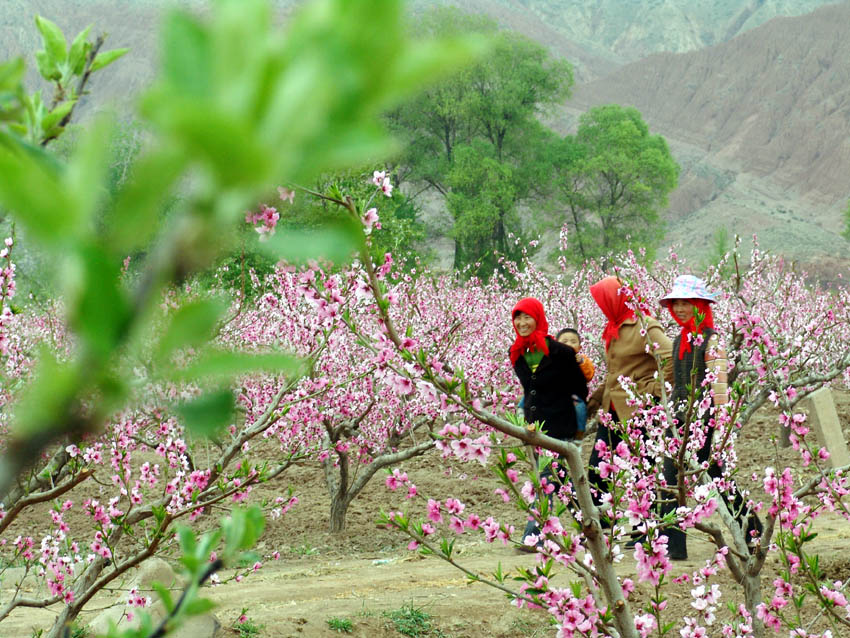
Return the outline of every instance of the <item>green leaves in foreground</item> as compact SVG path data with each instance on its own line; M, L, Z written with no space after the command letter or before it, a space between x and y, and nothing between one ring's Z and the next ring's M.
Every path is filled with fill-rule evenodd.
M232 422L234 414L234 397L231 391L225 389L202 395L196 399L177 406L177 410L180 415L185 426L192 433L208 437L212 437L216 435L226 426Z
M169 590L173 583L154 583L153 587L159 596L168 615L159 629L165 633L156 634L150 614L142 611L140 625L134 629L120 629L112 623L106 638L147 638L153 635L163 635L177 628L188 617L210 612L216 606L211 600L200 597L200 588L213 573L239 563L244 553L255 545L265 526L265 520L261 511L256 505L248 508L240 507L234 508L228 517L221 519L219 528L208 532L199 538L189 526L178 526L177 535L181 551L180 563L182 564L187 584L177 603ZM217 550L218 556L215 561L210 561L211 553Z
M142 154L128 161L121 183L108 181L110 125L98 125L83 134L67 164L42 149L72 114L79 80L124 55L122 50L95 53L87 28L70 43L50 20L36 20L45 44L38 56L39 68L64 99L58 101L22 94L20 63L0 66L0 202L43 248L45 257L67 265L60 270L72 350L64 363L47 356L15 414L23 429L12 429L11 446L28 432L61 434L61 430L93 430L128 400L131 376L141 356L154 381L166 378L206 389L210 393L180 407L194 432L215 432L233 413L227 389L236 376L257 372L299 374L299 362L278 353L246 354L216 351L208 346L225 311L217 301L189 303L173 316L159 339L151 337L160 329L157 308L165 288L180 284L210 266L235 245L234 225L276 185L311 183L318 174L351 165L363 165L388 152L393 145L379 122L387 107L484 50L481 41L473 38L417 44L407 39L400 0L320 0L302 5L283 32L275 26L268 0L218 0L204 17L177 10L167 19L162 40L162 68L141 106L149 125ZM274 257L299 261L330 256L340 263L363 245L362 230L355 224L342 224L312 235L283 232L265 247ZM0 476L18 473L27 458L0 461ZM138 265L137 278L121 279L121 264L131 254Z
M226 351L208 350L185 368L175 371L171 377L177 380L207 380L223 384L237 376L259 372L270 374L281 374L290 378L300 375L304 369L304 362L295 356L275 353L265 354L250 354ZM235 411L234 396L232 390L221 388L204 394L197 398L178 405L176 409L181 416L185 425L192 433L209 437L215 436L223 428L233 422Z
M218 299L201 299L187 302L180 306L169 318L169 322L163 330L157 344L154 358L157 363L167 367L170 363L169 359L176 350L189 347L193 348L203 346L212 338L214 330L221 316L226 309L225 303Z
M143 102L143 111L164 134L191 153L219 186L229 189L266 189L278 183L304 183L320 172L364 162L387 153L391 142L379 124L379 116L387 107L484 50L480 40L469 38L413 46L404 36L400 3L396 0L322 0L302 5L289 23L286 35L274 31L269 4L260 0L218 0L214 17L207 25L191 13L173 12L166 23L163 45L163 74Z
M279 231L268 240L258 244L258 249L275 258L281 258L290 263L302 264L319 257L338 263L345 263L358 251L363 241L359 226L354 220L345 218L325 223L318 229L284 229Z
M173 373L172 378L176 380L187 380L191 379L219 381L257 372L272 374L280 374L290 377L297 376L303 373L305 364L302 360L293 355L278 353L255 354L209 349L184 368Z

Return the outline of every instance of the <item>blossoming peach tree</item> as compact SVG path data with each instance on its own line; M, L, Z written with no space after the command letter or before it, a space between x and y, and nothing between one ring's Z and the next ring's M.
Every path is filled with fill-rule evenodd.
M555 440L513 414L516 387L504 355L508 344L507 317L516 298L530 294L543 300L552 321L575 326L586 336L600 333L603 319L585 290L603 275L592 262L577 272L546 275L530 264L501 264L510 277L497 274L488 282L421 275L415 279L393 268L391 256L374 263L364 247L360 261L343 274L329 274L315 266L301 274L306 293L326 320L352 333L374 353L375 375L391 376L395 393L432 402L442 424L434 436L442 453L469 462L490 462L505 485L499 492L537 522L541 533L525 541L537 549L538 566L511 576L498 569L490 576L472 572L457 563L452 550L460 534L480 533L490 542L521 543L516 528L483 512L469 512L459 497L420 494L401 467L392 469L386 481L390 489L404 488L424 505L422 519L411 512L389 511L381 521L411 536L410 548L438 556L462 568L471 580L486 582L505 591L520 606L548 609L562 636L648 636L678 631L681 636L760 635L786 627L795 636L832 635L850 622L842 581L830 581L808 553L817 516L830 511L848 518L846 468L827 468L828 453L813 438L797 405L823 384L846 382L850 357L846 344L850 325L846 290L824 291L755 244L746 266L739 262L739 249L704 275L720 294L716 314L729 355L732 400L716 409L692 387L689 405L675 406L639 395L629 379L621 379L637 409L633 419L617 427L625 440L613 450L599 442L600 472L610 485L595 507L580 450L573 443ZM763 467L761 500L747 489L747 478L737 473L736 441L765 402L779 410L778 427L790 429L790 442L801 454L796 467ZM616 269L634 306L655 314L650 300L660 298L688 264L671 251L666 261L645 268L633 253L620 257ZM714 556L695 572L672 577L665 530L673 526L706 536L715 547ZM336 193L312 193L338 204L362 223L366 236L380 217L377 208ZM630 527L643 533L634 550L637 582L615 572ZM726 571L742 588L741 600L719 619L720 573ZM690 588L692 613L676 619L667 611L670 587ZM743 492L748 508L765 522L757 526L721 496L735 489ZM769 589L760 581L767 560L775 552L782 566ZM659 469L665 456L678 464L679 484L667 486ZM706 440L705 418L714 431L710 460L699 462L696 454ZM658 493L674 491L677 508L662 517ZM567 587L551 585L559 565L576 579ZM375 314L371 334L361 319L351 319L357 309ZM652 589L644 605L629 596L644 583ZM543 451L537 463L521 444L536 446ZM463 334L461 347L447 347L455 330ZM556 479L540 477L545 466L553 463ZM721 468L720 476L708 476L711 462ZM523 582L517 590L508 586L513 577ZM600 516L614 523L603 529Z
M191 276L233 248L227 242L232 224L277 181L307 181L320 172L363 162L388 150L388 138L376 123L381 112L432 78L470 58L482 45L471 40L412 44L403 35L401 7L398 1L324 0L303 7L282 32L274 26L269 3L259 0L219 0L206 19L173 10L164 23L161 73L140 104L152 137L116 190L105 188L110 122L98 121L83 132L68 162L61 162L42 147L69 122L73 107L41 109L21 89L23 61L0 66L0 202L27 238L62 263L59 301L47 312L9 304L15 291L14 240L6 240L0 260L0 333L2 458L0 462L0 540L4 557L0 571L14 582L0 603L0 621L23 608L57 608L57 617L47 636L60 637L97 592L121 584L145 559L179 545L189 584L177 603L161 591L169 615L155 628L148 616L126 636L163 636L182 616L207 610L197 588L256 540L264 520L258 509L235 510L257 484L280 477L292 461L311 450L293 433L286 451L266 456L248 454L251 442L273 434L296 403L309 412L311 398L324 392L315 363L335 336L317 323L310 347L294 357L277 339L257 340L248 348L228 340L236 314L226 300L196 293L188 285ZM69 47L53 24L40 20L47 53L39 54L39 68L76 100L83 84L72 82L117 58L120 53L97 53L101 42L89 43L87 29ZM275 255L296 261L320 255L346 256L360 239L348 225L306 234L282 233L263 245ZM264 502L266 511L279 516L295 503L284 489ZM199 541L194 530L210 529L203 516L223 507L234 511ZM34 535L23 514L41 517L45 534ZM149 598L132 591L129 605L145 605ZM250 379L260 372L269 376L250 387ZM137 263L127 277L127 254ZM180 520L194 525L174 534Z

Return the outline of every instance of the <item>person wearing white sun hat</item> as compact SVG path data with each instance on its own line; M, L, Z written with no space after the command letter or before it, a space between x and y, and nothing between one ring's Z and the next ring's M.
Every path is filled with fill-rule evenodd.
M716 294L709 291L705 282L694 275L680 275L673 282L672 290L660 300L660 304L668 309L673 318L682 328L673 343L673 385L672 400L676 411L677 427L682 428L687 410L686 404L692 399L696 405L704 398L707 389L704 383L708 372L713 372L714 380L710 385L713 409L706 410L701 424L705 434L705 442L697 454L697 462L702 463L709 460L714 430L712 416L718 407L728 402L726 353L719 345L711 306L716 300ZM730 498L723 496L725 502L740 524L746 521L745 534L750 545L762 531L761 520L746 507L745 500L734 486ZM668 554L672 560L687 560L686 534L679 528L672 527L664 531L668 537ZM678 471L674 461L668 457L664 461L664 477L669 487L677 485ZM677 509L676 494L671 491L664 491L661 515ZM708 468L708 475L713 478L722 477L722 468L712 459ZM687 434L680 429L679 436Z

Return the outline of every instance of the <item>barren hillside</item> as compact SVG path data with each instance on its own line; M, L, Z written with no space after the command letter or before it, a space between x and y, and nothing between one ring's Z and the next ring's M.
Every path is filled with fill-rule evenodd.
M585 0L490 0L489 4L502 5L534 16L567 39L578 44L584 50L606 58L618 64L634 61L656 52L686 52L724 42L777 16L791 16L802 15L834 0L598 0L591 2Z
M621 68L606 77L579 87L569 105L574 115L590 106L612 102L637 106L655 131L667 136L684 169L679 188L671 200L672 238L692 236L680 226L700 218L744 232L759 231L772 247L786 249L796 256L815 252L847 257L847 243L834 235L841 230L840 212L850 195L850 46L845 27L850 23L850 2L818 9L809 15L793 18L777 18L726 43L686 54L657 54Z

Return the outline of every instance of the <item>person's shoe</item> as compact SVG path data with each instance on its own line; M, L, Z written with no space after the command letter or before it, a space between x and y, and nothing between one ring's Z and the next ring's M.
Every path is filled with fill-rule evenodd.
M543 548L543 543L541 541L534 545L518 544L516 547L518 552L531 554L537 552Z

